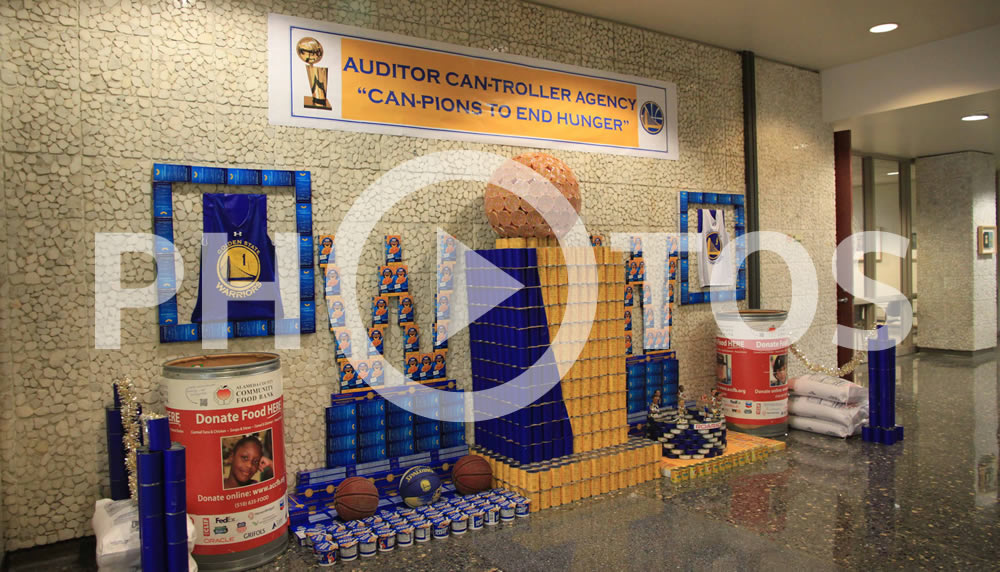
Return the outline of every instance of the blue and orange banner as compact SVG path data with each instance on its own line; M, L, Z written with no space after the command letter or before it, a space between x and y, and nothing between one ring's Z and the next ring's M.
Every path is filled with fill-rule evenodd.
M269 19L270 122L275 124L610 153L669 159L677 159L676 85L650 80L328 23L272 14Z

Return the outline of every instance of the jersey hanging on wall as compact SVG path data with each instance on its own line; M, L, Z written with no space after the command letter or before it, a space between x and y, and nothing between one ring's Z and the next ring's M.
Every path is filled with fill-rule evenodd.
M226 233L226 243L222 249L211 254L212 260L202 264L213 274L210 278L199 280L198 298L192 316L192 323L202 323L202 305L203 301L202 280L228 299L228 321L240 321L262 319L273 319L281 315L280 301L241 300L261 290L269 282L277 298L275 250L267 231L267 195L239 194L203 194L203 233Z
M701 247L698 252L698 272L701 286L733 286L735 282L735 276L733 260L729 257L723 258L722 253L729 240L724 221L724 211L720 209L698 209L698 237Z

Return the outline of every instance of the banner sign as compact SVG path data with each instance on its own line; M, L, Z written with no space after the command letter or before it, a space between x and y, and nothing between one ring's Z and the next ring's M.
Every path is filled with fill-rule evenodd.
M667 159L678 159L676 84L662 82L329 23L273 14L269 15L269 117L272 124L607 153Z

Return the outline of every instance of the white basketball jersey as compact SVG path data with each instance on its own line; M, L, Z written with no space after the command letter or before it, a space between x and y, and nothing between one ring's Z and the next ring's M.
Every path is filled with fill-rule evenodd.
M723 257L722 252L729 240L725 227L723 210L702 209L698 210L698 237L700 244L698 255L699 266L698 270L701 287L716 286L733 286L735 282L735 270L733 261L731 257Z

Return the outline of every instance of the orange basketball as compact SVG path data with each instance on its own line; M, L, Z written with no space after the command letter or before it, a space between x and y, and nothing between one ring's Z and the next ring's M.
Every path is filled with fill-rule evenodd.
M452 481L459 493L466 495L491 489L493 476L492 469L488 462L483 457L476 455L467 455L460 458L455 464L452 471Z
M362 477L350 477L341 482L335 493L334 503L338 516L345 521L362 519L371 516L376 512L379 502L378 490L372 482Z

